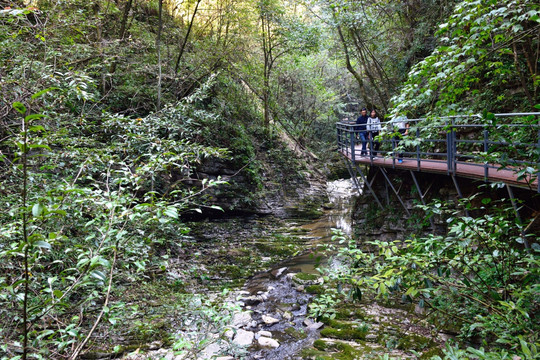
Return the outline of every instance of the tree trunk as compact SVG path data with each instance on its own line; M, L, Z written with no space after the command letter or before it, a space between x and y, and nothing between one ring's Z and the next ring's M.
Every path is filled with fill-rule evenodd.
M159 8L158 30L156 42L156 46L158 58L158 72L157 95L157 111L159 111L161 107L161 87L162 75L161 54L160 45L161 39L162 25L162 10L163 0L159 0L158 8Z
M350 61L350 57L348 47L345 39L342 32L340 25L337 25L337 28L340 39L344 49L347 70L352 74L358 83L360 92L362 97L364 101L368 101L368 97L365 90L364 82L361 76L353 67Z
M175 66L175 74L178 73L178 72L180 61L183 55L189 36L193 26L195 16L196 16L198 10L199 4L200 4L202 0L197 0L197 2L194 11L192 15L191 20L188 26L188 28L180 49Z

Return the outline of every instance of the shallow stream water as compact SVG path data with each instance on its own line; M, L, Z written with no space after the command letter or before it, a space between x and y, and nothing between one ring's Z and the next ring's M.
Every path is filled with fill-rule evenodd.
M297 256L292 257L277 264L267 271L257 274L247 281L244 287L248 299L253 299L258 296L265 300L259 302L247 300L253 305L245 305L246 310L252 311L253 326L244 328L255 333L262 330L272 332L272 338L279 342L279 347L275 348L253 345L249 350L248 359L263 359L272 360L295 359L303 348L309 346L318 335L317 326L307 326L308 304L313 295L305 291L305 287L317 280L307 281L305 285L294 280L294 274L302 273L319 275L318 266L327 262L322 253L318 252L320 245L330 243L333 235L332 229L337 228L347 234L351 234L351 211L353 191L350 180L339 180L328 183L328 197L333 207L317 220L300 226L304 231L302 236L306 241L308 250ZM267 324L262 320L265 316L269 316L279 321L274 324ZM258 344L256 338L253 344ZM292 222L291 226L297 225Z

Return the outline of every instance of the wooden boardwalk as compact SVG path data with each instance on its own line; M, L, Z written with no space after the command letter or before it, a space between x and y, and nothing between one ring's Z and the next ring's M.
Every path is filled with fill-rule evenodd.
M471 163L457 162L455 175L461 177L483 181L492 182L502 182L509 185L529 189L536 192L538 188L538 178L531 182L530 178L518 180L518 176L514 170L509 168L497 170L497 165L491 164L489 169L487 179L485 176L484 164L478 163ZM449 175L447 161L445 160L408 158L404 157L402 163L399 163L397 158L377 156L372 159L369 156L365 157L360 157L360 147L356 148L355 160L357 164L362 164L382 167L441 174ZM351 154L343 151L339 152L351 162L352 160Z

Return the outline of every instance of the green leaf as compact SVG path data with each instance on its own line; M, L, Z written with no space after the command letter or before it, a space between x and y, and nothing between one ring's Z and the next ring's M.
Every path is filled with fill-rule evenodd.
M38 203L36 203L32 208L32 213L34 217L36 217L40 216L43 212L45 208L42 204Z
M15 110L21 114L25 114L27 110L25 106L20 102L14 102L13 105L12 105Z
M45 115L41 114L31 114L25 117L25 121L27 121L27 122L32 120L39 119L45 117Z
M45 94L46 93L51 92L49 91L60 89L57 87L51 87L40 91L36 93L31 96L31 99L35 99Z
M39 240L34 243L34 245L40 248L51 249L51 245L45 241Z

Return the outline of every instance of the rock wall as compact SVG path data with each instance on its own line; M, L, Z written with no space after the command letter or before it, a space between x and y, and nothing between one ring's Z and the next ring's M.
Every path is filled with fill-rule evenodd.
M364 169L373 188L384 208L381 210L368 188L364 185L362 196L358 197L353 210L353 225L359 238L387 240L404 239L412 233L431 233L442 234L446 232L446 219L439 216L434 216L431 223L425 212L417 207L422 201L415 185L411 174L408 170L386 169L387 174L410 214L408 215L398 198L387 184L383 175L377 168ZM458 192L450 176L418 172L414 172L422 192L425 196L424 201L428 204L437 199L443 201L452 201L457 204L459 200ZM481 194L472 201L473 208L478 208L482 206L482 198L496 199L500 200L510 198L505 186L501 187L487 185L481 181L475 181L470 179L456 177L459 188L464 197ZM515 197L524 202L520 210L520 215L523 221L530 221L540 209L540 197L535 192L524 189L512 188ZM470 213L471 216L477 216L482 212L477 210ZM456 210L461 208L456 205Z
M318 170L315 162L310 161L285 147L276 149L259 149L256 158L252 160L257 165L230 160L214 158L207 159L194 171L192 184L196 185L204 179L216 179L220 178L228 183L209 190L206 196L207 203L221 207L225 212L205 210L206 215L218 216L223 215L242 214L273 215L281 217L315 217L320 216L322 204L327 203L326 186L326 177Z

